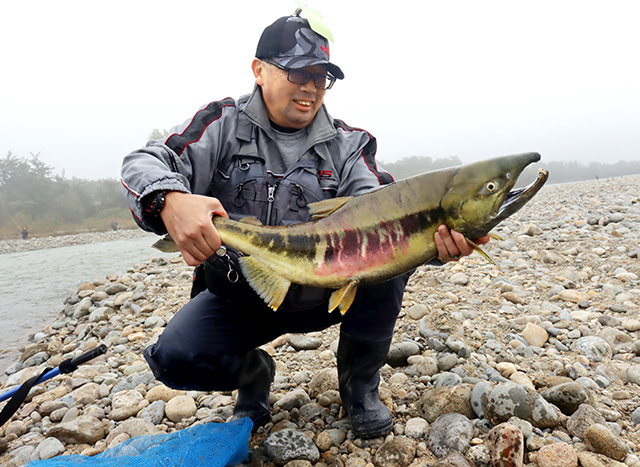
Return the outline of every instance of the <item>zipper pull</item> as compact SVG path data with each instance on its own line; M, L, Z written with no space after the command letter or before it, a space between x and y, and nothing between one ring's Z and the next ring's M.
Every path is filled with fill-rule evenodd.
M279 183L273 185L267 184L268 189L267 206L267 213L265 225L271 225L271 221L272 215L273 204L275 200L275 192Z

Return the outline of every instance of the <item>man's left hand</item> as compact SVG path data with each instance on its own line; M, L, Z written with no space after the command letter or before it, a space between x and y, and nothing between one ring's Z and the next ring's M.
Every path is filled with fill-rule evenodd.
M435 233L434 238L438 251L438 259L443 263L459 260L460 257L470 255L475 250L467 241L464 235L454 230L450 230L444 225L440 225L437 232ZM489 242L491 236L487 236L472 240L479 245L485 244Z

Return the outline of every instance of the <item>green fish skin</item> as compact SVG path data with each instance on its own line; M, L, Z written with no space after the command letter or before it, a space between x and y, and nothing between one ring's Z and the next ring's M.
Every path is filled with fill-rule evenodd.
M270 307L277 311L292 283L318 287L339 289L330 296L329 311L337 309L345 313L353 301L358 285L385 281L421 265L437 256L434 234L442 223L471 239L485 236L503 220L516 212L538 192L548 178L548 172L540 168L537 180L524 189L511 191L522 171L530 164L541 160L537 152L495 158L461 166L425 173L393 183L359 196L330 199L309 205L310 214L317 220L289 226L260 226L255 220L235 221L222 217L214 217L213 222L225 244L247 255L240 258L241 269L248 282ZM477 245L473 245L476 250L490 259Z

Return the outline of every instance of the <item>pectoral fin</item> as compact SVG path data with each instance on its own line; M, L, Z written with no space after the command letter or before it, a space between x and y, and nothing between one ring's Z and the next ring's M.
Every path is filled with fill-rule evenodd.
M256 217L252 216L248 216L241 219L238 221L241 223L249 224L250 225L261 226L263 225L261 221Z
M154 243L152 246L154 248L165 253L173 253L179 251L176 244L171 237L167 234L162 238Z
M313 219L318 219L326 217L332 213L336 211L347 203L352 197L338 197L336 198L332 198L308 204L309 213Z
M329 313L333 312L337 308L343 316L353 303L357 289L358 281L351 281L336 291L331 294L329 301Z
M265 302L272 309L277 310L282 303L289 289L291 282L277 273L272 269L250 256L239 257L240 266L248 283Z
M491 263L497 266L497 263L484 251L483 251L481 247L472 241L468 239L466 239L468 244L472 246L474 250L480 254L484 257Z

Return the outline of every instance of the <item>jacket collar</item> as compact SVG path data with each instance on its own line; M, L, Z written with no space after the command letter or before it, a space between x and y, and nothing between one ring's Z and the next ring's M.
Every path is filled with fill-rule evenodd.
M274 139L273 132L267 113L259 86L255 85L252 93L240 99L240 103L246 101L245 105L240 107L240 112L236 136L240 139L246 141L251 141L255 127L256 126L260 128L272 139ZM323 103L311 124L307 127L309 138L309 147L315 146L318 153L322 158L327 158L326 148L316 146L327 141L335 137L337 133L333 124L333 120Z

